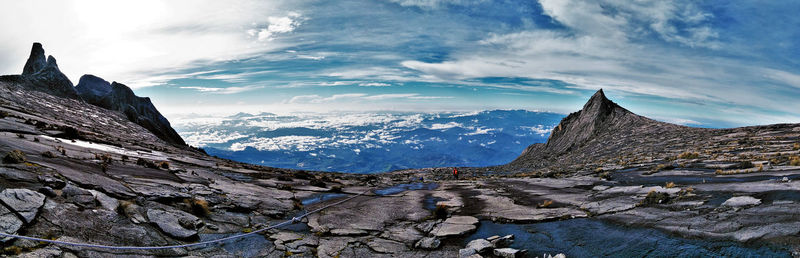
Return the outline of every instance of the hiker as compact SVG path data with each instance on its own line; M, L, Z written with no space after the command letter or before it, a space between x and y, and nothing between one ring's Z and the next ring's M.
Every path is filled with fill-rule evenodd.
M456 168L454 166L453 173L455 180L458 180L458 172Z

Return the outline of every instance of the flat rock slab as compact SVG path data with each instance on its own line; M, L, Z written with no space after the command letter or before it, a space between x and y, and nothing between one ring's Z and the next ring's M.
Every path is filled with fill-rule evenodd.
M454 216L439 224L436 228L432 230L434 236L440 237L451 236L455 236L462 235L473 231L478 227L474 226L479 222L477 218L469 216Z
M367 244L371 249L377 252L382 253L398 253L407 250L406 246L403 243L391 240L384 239L380 238L375 238L370 241Z
M23 217L26 223L31 223L37 214L39 209L44 203L45 195L26 189L6 189L0 193L0 200Z
M147 211L147 216L150 221L158 226L163 232L172 237L180 239L188 239L197 236L197 232L196 230L202 223L202 221L196 217L188 213L180 211L168 211L157 209L151 209Z
M444 223L455 224L460 224L473 225L478 223L479 222L477 218L470 216L453 216L444 221Z
M757 205L761 204L761 200L750 196L736 196L738 197L733 197L725 201L722 205L722 206L733 207L739 207L746 206Z

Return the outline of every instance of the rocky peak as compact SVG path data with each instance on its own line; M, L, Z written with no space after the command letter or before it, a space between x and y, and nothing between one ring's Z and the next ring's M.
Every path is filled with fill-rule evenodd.
M35 73L41 70L45 65L47 61L45 58L45 53L43 48L40 43L36 42L37 43L33 43L32 49L29 57L24 67L22 75L30 75Z
M49 56L45 60L45 52L40 43L34 43L28 60L23 70L22 78L26 81L26 87L39 91L45 92L56 96L75 99L80 99L72 83L67 76L62 73L58 67L56 60L53 56Z
M639 120L640 117L621 107L607 98L601 88L593 95L580 111L571 114L564 118L553 131L545 147L551 152L555 154L567 151L582 144L587 141L593 136L609 131L612 127L619 126L633 120Z
M76 85L76 89L79 95L84 98L87 102L94 102L87 99L92 96L104 96L111 92L111 84L107 81L99 77L90 74L86 74L81 77L78 84Z
M106 109L118 111L124 113L129 120L142 126L150 131L161 139L167 142L180 145L186 145L183 140L171 126L168 120L158 111L149 98L145 97L138 97L130 88L123 84L116 82L110 83L102 78L92 75L83 75L75 89L86 102Z

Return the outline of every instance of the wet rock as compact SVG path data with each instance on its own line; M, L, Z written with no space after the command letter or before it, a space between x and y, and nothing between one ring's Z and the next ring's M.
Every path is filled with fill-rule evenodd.
M6 189L0 193L0 200L16 212L28 223L32 222L37 214L40 207L44 204L45 196L42 194L26 189Z
M403 243L391 240L380 238L375 238L370 241L366 244L373 250L380 253L398 253L407 250L406 246Z
M485 239L476 239L471 241L466 245L466 248L470 248L474 250L478 253L481 254L485 253L493 248L493 244Z
M757 205L761 204L761 200L750 196L736 196L738 197L734 197L730 198L723 203L722 206L733 207L739 207L746 206Z
M521 250L510 248L500 248L498 249L494 249L493 253L494 253L495 256L503 258L511 258L520 257L524 255L525 254L525 250Z
M434 237L427 237L420 239L414 246L415 248L419 248L429 250L437 249L440 246L441 242L438 238Z
M112 211L116 210L119 205L119 201L117 199L110 197L107 195L101 192L94 190L89 190L90 193L94 196L96 200L100 205L100 206L104 208Z
M496 236L494 236L486 239L492 244L493 248L502 248L510 246L513 243L514 239L514 235L507 235L502 237Z
M434 236L441 237L462 235L475 230L476 228L475 224L478 224L478 219L474 217L468 216L454 216L441 223L432 231Z
M163 232L172 237L179 239L189 239L197 236L197 230L202 226L203 222L198 218L186 212L175 210L169 211L157 209L151 209L147 211L147 216L150 221L158 226Z

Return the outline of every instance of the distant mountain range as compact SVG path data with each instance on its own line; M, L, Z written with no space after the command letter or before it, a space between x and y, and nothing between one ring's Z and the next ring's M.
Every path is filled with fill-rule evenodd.
M449 166L487 166L505 164L517 157L529 144L545 142L553 127L564 117L560 114L520 110L493 110L469 113L350 113L308 114L281 116L269 113L253 114L241 113L220 119L188 119L174 125L176 129L190 145L202 146L209 154L238 161L268 166L285 168L362 173L373 173L391 171L400 169Z

